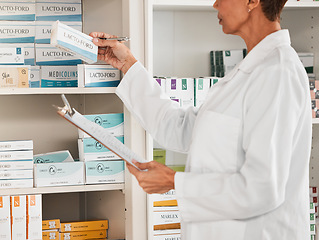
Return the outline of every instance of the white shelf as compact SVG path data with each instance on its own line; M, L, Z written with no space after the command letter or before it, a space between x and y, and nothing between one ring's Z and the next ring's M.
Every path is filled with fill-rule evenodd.
M191 11L195 10L202 11L216 11L213 7L214 2L210 1L192 1L172 0L174 1L166 0L155 0L153 3L153 9L156 10L162 11L169 10L179 10L183 11L187 10ZM318 8L319 6L319 2L314 1L304 2L297 2L291 1L293 2L287 2L286 6L285 4L285 9L289 9Z
M110 184L88 185L69 186L49 187L31 188L9 189L0 189L0 195L17 195L38 194L47 194L62 193L83 192L101 191L120 190L124 190L124 183L122 184Z
M75 88L69 87L71 88L0 88L0 95L30 95L51 94L102 94L115 93L115 87L110 87L90 88Z

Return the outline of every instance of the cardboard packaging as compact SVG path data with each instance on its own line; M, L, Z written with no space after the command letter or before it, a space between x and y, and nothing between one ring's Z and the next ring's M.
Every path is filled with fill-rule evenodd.
M67 2L59 1L54 1L54 2L46 0L38 0L36 6L36 21L58 21L56 20L65 21L73 21L77 22L82 21L82 14L81 1L74 1L72 0Z
M178 84L180 87L179 92L181 101L180 103L183 108L193 107L194 105L194 79L192 78L182 78L177 80L182 82L179 84Z
M153 220L154 230L176 229L180 229L180 220L181 222L180 216L180 212L179 212L177 207L159 207L153 210Z
M0 141L0 151L9 151L26 150L33 150L33 141L31 140L20 140L16 141Z
M70 162L74 162L74 160L69 151L67 150L63 150L65 151L59 151L47 153L34 155L33 160L35 164L50 163Z
M119 161L99 161L87 162L85 163L86 169L86 184L91 184L110 183L123 183L124 181L124 170L125 168L123 159Z
M79 64L78 66L79 78L79 87L117 87L120 82L121 76L120 72L118 69L114 68L110 65L95 65Z
M2 76L0 79L0 87L19 88L28 88L29 86L29 70L30 66L22 65L24 66L4 65L0 65L0 76Z
M18 179L4 180L0 180L0 189L4 189L19 188L32 188L33 186L33 178L28 178L30 179Z
M1 64L6 65L23 65L24 63L24 48L18 47L9 46L11 47L5 47L0 44L0 60Z
M61 186L72 185L84 185L84 162L63 162L61 163L50 163L34 164L34 183L35 187Z
M0 43L34 43L35 39L35 23L32 21L0 21Z
M107 234L106 230L97 230L93 231L89 231L71 232L65 232L61 233L61 240L76 240L91 239L95 239L106 238Z
M52 28L51 39L50 43L54 46L64 50L71 53L76 57L90 64L97 62L98 48L92 41L93 39L92 37L64 24L59 21L53 22Z
M198 108L199 107L202 105L206 98L210 88L211 80L210 78L195 78L195 82L194 100L194 106Z
M4 239L3 240L7 239L11 239L11 223L10 204L10 197L8 196L0 196L0 239Z
M303 65L305 68L306 72L312 74L310 73L314 73L314 53L307 53L299 52L298 55L300 59L300 60L303 64Z
M36 21L35 25L36 27L35 43L46 44L50 44L51 35L52 29L52 24L55 22L53 21ZM65 24L79 31L82 31L82 22L62 22Z
M166 159L166 150L164 149L158 148L154 148L153 151L153 160L158 162L164 165L165 165Z
M17 49L17 53L9 55L10 56L15 60L13 61L9 62L8 59L0 59L2 64L13 64L17 65L17 64L34 66L35 64L35 47L33 43L10 43L12 44L6 43L0 43L0 50L3 50L8 51L13 48ZM14 63L14 61L17 61L18 58L20 58L18 63ZM8 53L6 51L6 58L8 57ZM21 49L19 52L19 48Z
M30 170L18 170L6 171L0 170L0 180L8 180L13 179L11 180L18 179L24 179L33 178L33 169L28 169Z
M153 239L156 240L181 240L181 230L179 229L174 229L172 230L158 230L154 232L154 236Z
M78 85L78 78L77 67L75 66L42 66L41 69L41 86L42 88L51 87L77 87Z
M26 196L27 200L27 239L30 240L41 240L42 238L42 195L28 195Z
M61 226L60 219L54 219L50 220L42 220L42 230L49 230L56 229L60 229Z
M16 21L35 21L35 0L31 1L14 1L14 2L7 0L3 0L5 1L0 1L0 19L1 21L5 20Z
M0 170L24 170L33 169L33 160L31 159L27 161L0 161Z
M157 82L160 86L162 90L162 92L165 92L166 90L166 79L163 77L154 77L154 80L157 81Z
M54 230L44 230L42 233L42 240L60 240L60 234L58 230L56 229Z
M94 221L87 221L73 222L61 223L61 232L75 232L86 231L103 230L108 229L108 220L98 220Z
M101 114L83 115L84 117L93 122L94 122L99 125L108 130L109 133L115 136L123 136L124 134L124 117L123 113L116 113L112 114ZM78 129L79 133L79 138L90 138L90 136L84 132Z
M35 44L36 60L36 65L43 66L49 66L70 65L75 65L80 64L82 63L81 59L76 58L72 53L67 52L55 47L50 45L51 44Z
M85 138L81 139L78 139L79 157L80 161L85 161L85 162L89 161L106 160L115 160L120 159L120 157L105 147L99 142L92 138ZM124 136L117 136L116 138L123 143L124 143Z
M28 160L33 159L33 150L28 150L26 151L12 151L0 152L0 161L7 161L24 160Z
M29 87L32 88L39 88L40 86L40 66L31 66L30 70Z
M26 228L27 224L26 219L26 196L10 196L11 202L11 216L12 240L26 240Z
M180 107L181 98L179 89L181 89L181 85L180 87L181 82L180 80L179 82L177 78L166 78L166 91L165 91L168 97L172 100L178 103Z

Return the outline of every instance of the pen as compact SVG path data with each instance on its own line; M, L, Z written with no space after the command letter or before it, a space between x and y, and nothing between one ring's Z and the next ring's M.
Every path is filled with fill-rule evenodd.
M128 37L118 37L116 38L100 38L98 39L107 40L113 40L124 41L128 41L131 39Z

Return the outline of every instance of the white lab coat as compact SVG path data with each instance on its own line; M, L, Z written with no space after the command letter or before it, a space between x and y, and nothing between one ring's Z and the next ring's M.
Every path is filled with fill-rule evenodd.
M172 150L188 153L186 173L177 172L175 176L175 187L182 220L182 240L309 240L309 185L308 172L311 144L312 125L311 120L311 107L308 78L296 52L291 48L288 30L281 30L269 35L256 46L236 68L210 89L206 100L198 111L192 108L185 110L181 109L163 94L157 84L139 62L133 65L123 79L116 92L126 106L141 123L144 128L163 146Z

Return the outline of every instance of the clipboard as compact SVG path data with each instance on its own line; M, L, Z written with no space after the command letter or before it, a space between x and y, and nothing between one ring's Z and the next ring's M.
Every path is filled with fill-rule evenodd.
M132 151L120 141L109 133L108 130L97 124L87 119L73 108L72 109L70 105L64 94L62 94L61 97L65 105L64 107L60 107L53 105L57 110L57 113L62 117L81 130L89 135L123 160L129 163L139 170L140 170L136 165L132 163L133 159L139 162L147 162L147 161Z

